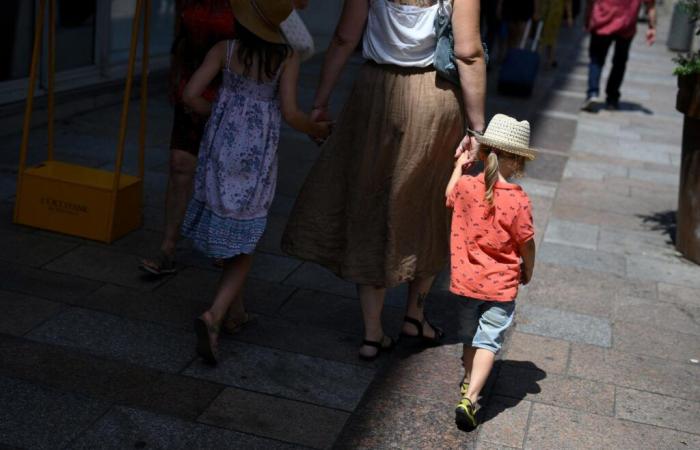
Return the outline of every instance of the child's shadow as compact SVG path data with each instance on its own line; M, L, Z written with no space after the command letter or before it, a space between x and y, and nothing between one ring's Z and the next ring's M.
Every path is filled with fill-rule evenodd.
M515 407L530 394L536 394L542 391L538 382L546 378L546 372L530 361L497 360L495 364L488 382L489 389L486 404L476 413L480 423L484 423L494 418L506 410Z

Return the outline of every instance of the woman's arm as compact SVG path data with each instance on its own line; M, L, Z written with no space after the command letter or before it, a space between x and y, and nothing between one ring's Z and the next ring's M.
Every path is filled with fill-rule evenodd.
M201 66L194 73L185 87L183 94L183 102L198 114L207 116L211 113L211 102L208 101L201 97L202 94L210 83L220 72L226 52L227 41L221 41L209 50Z
M293 53L284 64L280 80L280 97L281 111L284 119L289 125L297 130L317 138L326 138L330 132L330 122L313 122L308 115L299 110L297 102L297 85L299 76L300 62L300 57L297 51Z
M455 44L455 54L460 80L467 121L466 126L479 132L483 132L485 128L485 120L486 66L480 31L480 0L454 0L452 21ZM474 158L479 145L474 138L466 135L456 152L456 157L464 151L473 153Z
M347 61L359 43L366 23L369 9L369 0L345 0L342 13L330 44L327 50L313 106L312 117L328 117L327 109L331 93Z

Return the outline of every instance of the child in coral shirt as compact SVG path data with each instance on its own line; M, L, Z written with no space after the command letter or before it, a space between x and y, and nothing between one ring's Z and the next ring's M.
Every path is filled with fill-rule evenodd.
M461 388L462 399L456 409L457 426L470 430L477 426L475 404L494 363L496 353L500 350L505 332L512 322L519 284L526 284L531 280L535 256L534 234L530 200L520 186L508 182L507 179L522 172L526 159L534 159L535 151L529 148L530 125L527 121L518 121L501 113L493 117L484 135L474 133L480 145L479 155L485 162L484 172L476 176L463 175L473 162L474 156L465 152L459 157L446 191L447 206L453 209L451 232L451 282L450 291L460 296L460 335L464 339L463 362L465 373Z

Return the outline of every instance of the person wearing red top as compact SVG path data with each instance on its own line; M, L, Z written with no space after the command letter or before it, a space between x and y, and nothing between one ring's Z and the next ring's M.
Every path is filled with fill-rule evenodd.
M648 28L646 36L647 45L652 45L656 37L656 17L655 0L588 0L585 18L585 26L590 33L589 54L590 59L589 68L587 97L581 109L590 112L595 111L599 93L600 78L609 48L614 42L615 46L613 61L613 66L608 79L606 90L606 105L608 109L615 110L619 109L620 88L623 80L632 40L636 32L636 25L642 3L646 4L648 20Z
M460 428L471 430L477 426L475 404L492 368L496 353L500 350L505 332L512 322L519 285L528 283L532 276L535 254L534 233L531 204L527 195L520 186L507 182L508 178L522 172L526 159L534 159L535 151L529 148L530 127L528 121L520 121L498 113L491 121L484 134L475 136L480 145L479 153L485 161L484 172L475 177L463 174L473 163L474 155L466 153L459 156L446 190L447 206L453 209L450 240L451 256L451 278L450 291L460 297L459 319L461 336L464 341L463 352L464 378L460 388L462 399L456 409L456 422Z
M175 38L172 46L170 74L170 99L174 108L174 114L170 144L169 178L166 192L165 211L165 226L163 238L158 256L141 261L141 268L155 275L171 274L175 272L174 257L180 228L191 193L199 148L207 118L195 113L185 106L182 96L186 84L203 61L207 53L217 42L233 38L235 21L228 0L176 0ZM218 75L201 94L203 98L210 102L214 100L222 79Z

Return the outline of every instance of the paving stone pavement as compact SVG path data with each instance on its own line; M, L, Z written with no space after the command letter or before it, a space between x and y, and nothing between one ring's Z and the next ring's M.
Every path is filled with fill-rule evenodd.
M658 44L648 49L639 35L633 42L620 111L578 112L586 82L587 41L579 29L562 31L558 70L542 70L532 99L505 98L495 93L496 69L490 72L488 111L508 113L532 121L534 146L543 150L520 182L532 197L539 254L533 282L520 293L515 322L481 400L482 425L471 434L457 430L452 419L461 373L454 315L457 299L446 292L448 275L443 273L435 284L428 313L449 332L445 345L428 349L402 345L390 356L368 364L355 356L362 332L356 289L321 268L283 255L278 245L291 207L318 149L305 138L284 127L280 153L280 182L269 223L244 294L256 322L222 342L223 363L213 370L194 358L191 320L210 300L220 273L183 241L178 274L158 281L138 273L137 258L157 250L167 169L167 146L171 115L162 87L154 86L149 108L144 226L109 246L11 224L19 133L0 140L0 352L0 448L240 448L591 449L700 449L700 267L683 259L672 247L682 116L674 110L675 86L669 54L664 47L669 20L667 8L662 10ZM118 105L60 121L57 125L57 154L64 159L110 168L116 133L104 127L118 118ZM398 335L406 291L404 286L388 293L384 322L389 334ZM301 103L309 107L323 57L318 55L302 67ZM354 57L332 103L336 112L344 101L361 60ZM39 161L46 136L45 127L32 133L30 161ZM131 153L124 163L129 170L136 165Z

